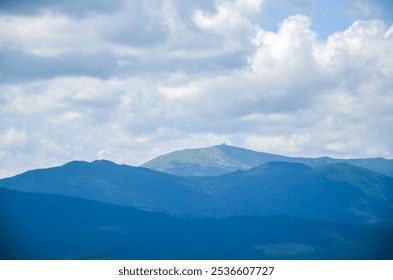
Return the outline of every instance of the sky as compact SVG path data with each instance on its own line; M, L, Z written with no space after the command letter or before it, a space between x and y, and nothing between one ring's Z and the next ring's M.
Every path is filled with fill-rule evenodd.
M139 165L159 155L180 149L212 146L223 143L255 150L291 156L328 156L340 158L373 157L393 158L393 0L335 0L331 1L311 0L110 0L7 0L0 2L0 178L14 175L31 169L60 165L72 160L87 160L106 159L130 165Z

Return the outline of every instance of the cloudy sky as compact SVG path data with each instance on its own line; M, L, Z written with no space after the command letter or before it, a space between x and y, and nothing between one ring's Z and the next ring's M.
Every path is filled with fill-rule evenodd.
M75 159L88 161L104 158L120 163L138 165L158 155L178 149L209 146L224 143L269 152L295 156L370 157L393 158L393 2L389 0L201 0L195 1L169 0L13 0L0 2L0 177L10 176L29 169L58 165Z

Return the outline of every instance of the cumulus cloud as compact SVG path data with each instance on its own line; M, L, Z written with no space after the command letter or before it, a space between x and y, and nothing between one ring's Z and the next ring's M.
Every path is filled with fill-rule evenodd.
M122 9L115 8L104 11L86 10L81 15L71 12L74 4L57 9L42 0L37 11L29 15L10 6L0 16L0 58L4 64L0 72L0 78L4 81L0 86L0 159L0 176L11 175L28 169L59 164L75 159L92 160L105 157L117 162L138 165L157 155L177 149L212 145L223 142L268 152L300 156L320 156L325 155L342 157L377 156L392 157L393 85L393 27L381 20L358 20L344 30L336 32L324 39L313 28L311 18L303 15L292 15L283 20L275 32L264 30L259 23L265 0L200 1L187 4L181 0L151 1L130 0L115 3Z
M263 0L237 0L233 1L217 1L216 12L213 14L207 13L201 10L196 11L194 15L194 19L198 27L212 31L222 36L234 36L239 37L239 35L244 36L248 34L252 34L256 28L250 18L254 17L260 13L262 8Z
M388 121L392 115L390 111L392 99L392 60L385 55L393 48L388 26L381 21L357 21L345 31L333 34L326 40L321 40L311 28L311 19L298 15L287 18L276 32L261 31L254 37L255 51L249 58L249 70L237 71L230 74L194 80L174 87L161 89L168 102L176 102L177 106L185 108L201 119L215 122L227 120L228 131L236 131L240 133L255 133L269 135L250 139L264 139L269 143L275 141L285 147L285 143L293 148L282 148L291 153L304 150L294 148L293 135L306 135L308 151L314 154L312 146L319 147L319 154L324 148L326 153L342 156L366 156L377 155L391 156L389 140L391 136L385 135L386 141L380 141L385 129L389 129ZM336 143L338 138L348 140L354 137L358 138L357 142L362 143L354 149L332 149L330 143ZM358 149L361 145L366 146L365 142L381 145L378 149ZM260 147L272 147L267 150L277 152L274 146L260 144ZM248 139L246 144L255 147L257 142ZM287 132L282 136L281 131Z
M66 8L57 10L46 2L40 3L43 7L40 12L29 15L21 14L0 14L0 58L5 66L0 73L0 80L10 81L53 77L57 75L84 75L106 77L119 75L124 76L145 73L161 72L164 68L169 72L197 72L202 71L220 72L245 66L244 55L250 52L249 36L253 36L256 27L251 19L246 19L249 14L257 15L262 4L261 0L255 1L200 1L185 5L183 1L178 0L154 1L130 0L118 2L119 9L110 10L106 13L91 12L75 18ZM234 20L229 29L220 29L214 24L208 27L202 25L198 18L199 14L218 13L223 8ZM244 37L244 29L248 30L249 37ZM31 63L35 65L34 71L30 69ZM231 9L239 10L234 13Z
M95 37L95 27L90 25L86 20L73 20L68 16L62 14L58 14L48 11L46 11L39 15L30 17L22 16L0 16L0 23L1 49L21 50L25 52L38 56L46 56L55 57L66 53L78 51L79 52L97 52L103 47L101 42L97 41Z
M86 17L74 18L68 14L58 13L51 10L44 10L39 14L33 16L15 15L5 15L0 17L1 48L18 50L38 56L48 57L58 57L65 54L75 53L84 54L94 54L106 52L118 54L124 49L137 52L137 49L146 45L152 46L165 40L168 32L162 13L162 5L155 1L135 1L128 1L123 10L107 14L93 14Z

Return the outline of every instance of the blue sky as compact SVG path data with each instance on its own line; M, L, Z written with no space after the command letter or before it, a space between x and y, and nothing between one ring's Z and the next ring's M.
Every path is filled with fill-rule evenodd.
M371 157L393 158L393 52L392 1L376 0L317 1L307 0L208 0L194 1L172 0L98 0L70 1L58 0L20 1L0 1L0 177L10 176L29 169L58 165L76 159L89 161L102 158L136 166L158 155L178 149L208 146L225 143L262 151L294 156Z
M325 39L334 32L343 31L356 20L370 20L378 18L383 19L387 24L391 24L393 12L393 2L388 0L361 1L341 0L320 1L314 0L267 0L262 19L261 24L263 28L276 31L278 22L280 22L290 15L295 14L303 14L311 17L313 28L321 37Z

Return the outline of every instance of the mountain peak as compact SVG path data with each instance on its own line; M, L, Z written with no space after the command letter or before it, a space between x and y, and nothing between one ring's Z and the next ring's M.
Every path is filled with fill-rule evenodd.
M100 159L102 160L95 160L91 162L91 164L105 167L110 167L117 166L117 164L111 161L104 159Z
M393 177L393 161L381 158L375 159L336 159L328 157L311 158L291 157L255 151L248 149L229 145L225 143L209 147L179 150L159 156L145 163L140 166L162 172L184 176L215 176L239 170L248 170L259 166L268 162L282 162L301 163L313 167L337 163L345 163L365 168L388 176Z
M142 167L148 168L163 172L179 175L190 175L197 176L218 175L239 170L247 170L257 166L265 162L278 160L285 161L285 157L276 155L259 152L228 145L225 143L209 147L202 148L178 150L155 158L143 164Z

